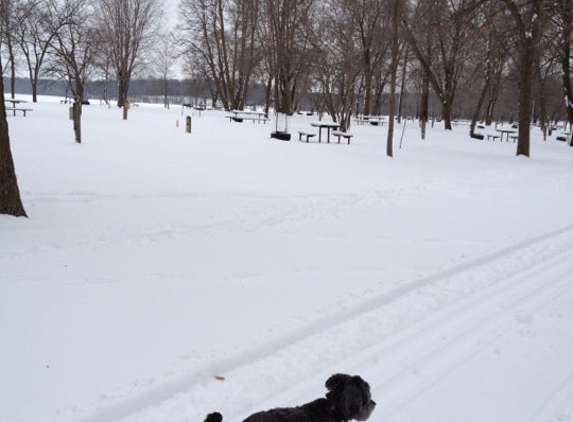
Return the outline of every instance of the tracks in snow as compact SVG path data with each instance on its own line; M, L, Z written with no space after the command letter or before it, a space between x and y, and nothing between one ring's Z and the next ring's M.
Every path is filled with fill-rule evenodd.
M458 302L431 316L422 322L378 345L370 352L380 356L383 363L377 366L373 374L375 388L384 400L377 410L389 420L415 399L424 394L449 375L484 353L491 356L512 353L512 350L500 350L498 344L503 343L503 339L528 328L537 313L566 294L573 296L573 285L570 280L573 266L566 258L569 252L562 253L529 270L515 275L493 287ZM468 390L478 387L495 391L496 386L465 385ZM463 416L465 421L471 420L472 413ZM571 378L565 374L563 383ZM476 409L466 409L476 415Z
M146 393L104 408L80 421L91 422L122 420L162 420L159 415L169 415L171 409L177 409L193 421L201 421L206 410L222 409L229 420L250 411L251 407L264 408L260 398L286 405L310 391L322 386L324 375L334 371L363 371L383 400L376 413L387 415L398 412L407 402L429 390L447 374L453 371L519 324L515 312L524 308L528 314L560 296L568 287L565 278L572 273L573 265L558 256L561 251L570 251L573 244L573 226L568 226L520 243L440 273L410 283L399 289L363 302L359 305L318 320L303 329L217 364L217 368L208 368L166 384L150 389ZM223 387L215 382L205 382L214 372L226 374L228 380ZM261 385L257 380L263 379L276 372L278 378Z

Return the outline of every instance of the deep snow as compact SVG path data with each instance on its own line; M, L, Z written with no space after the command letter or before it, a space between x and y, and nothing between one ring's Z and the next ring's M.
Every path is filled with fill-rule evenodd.
M456 126L450 134L436 125L421 142L415 122L407 121L402 149L396 139L394 160L384 157L386 127L354 126L352 145L271 141L272 124L233 123L217 111L193 112L193 133L184 134L182 108L136 107L124 122L119 109L95 105L83 109L83 145L75 144L66 106L45 98L28 117L9 117L11 140L22 197L30 219L0 216L0 421L202 421L206 413L219 409L230 422L267 407L301 404L324 394L324 380L335 371L361 374L370 384L378 406L370 421L573 421L573 258L573 151L567 145L533 131L532 158L515 157L515 144L470 140L465 126ZM290 131L311 129L312 116L294 116Z

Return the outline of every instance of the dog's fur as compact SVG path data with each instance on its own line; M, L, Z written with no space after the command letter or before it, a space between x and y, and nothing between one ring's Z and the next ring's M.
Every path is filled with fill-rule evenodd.
M344 374L334 374L325 383L328 392L325 398L320 398L304 405L290 408L278 408L256 413L246 418L243 422L346 422L351 420L366 421L374 410L376 403L371 399L370 386L359 376L352 376ZM222 422L222 415L216 412L208 415L204 422Z

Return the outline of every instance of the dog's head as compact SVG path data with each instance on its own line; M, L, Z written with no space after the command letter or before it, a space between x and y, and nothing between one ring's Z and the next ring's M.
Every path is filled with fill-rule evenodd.
M359 421L366 421L370 416L377 404L371 398L370 385L359 376L352 376L344 374L334 374L326 382L326 387L329 391L326 395L327 400L331 403L345 421L353 419Z

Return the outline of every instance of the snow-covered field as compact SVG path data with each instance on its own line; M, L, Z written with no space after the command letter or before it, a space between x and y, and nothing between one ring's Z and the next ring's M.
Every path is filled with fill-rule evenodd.
M406 122L402 149L397 148L402 126L398 127L394 159L385 158L386 127L354 126L352 145L270 140L273 124L231 123L222 112L194 112L191 135L184 132L182 109L142 106L132 109L127 123L121 119L121 110L94 105L83 109L83 145L74 144L67 106L45 99L26 117L9 117L11 141L21 193L29 219L0 216L0 422L113 422L117 421L202 422L208 411L221 410L227 422L238 422L253 411L304 403L325 394L325 378L336 372L359 374L370 383L377 406L371 422L452 421L552 422L573 420L573 149L551 138L546 141L534 130L530 159L515 156L515 143L469 140L466 125L447 133L437 124L421 142L415 122ZM294 116L290 131L311 129L312 116Z

